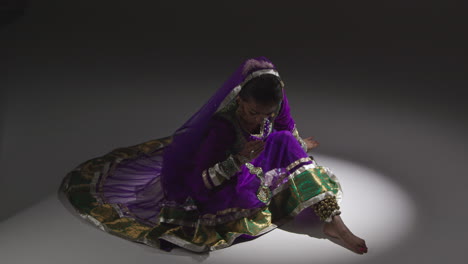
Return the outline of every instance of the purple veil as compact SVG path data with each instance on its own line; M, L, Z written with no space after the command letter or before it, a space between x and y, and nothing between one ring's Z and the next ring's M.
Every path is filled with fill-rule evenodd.
M270 60L263 56L245 60L230 77L204 105L187 121L179 128L174 132L172 143L166 147L163 156L163 163L161 179L162 185L166 199L182 203L188 198L188 193L190 186L186 185L185 177L187 177L195 166L191 158L198 149L207 130L208 124L212 116L225 105L230 101L234 99L244 83L256 76L267 73L279 76L276 68Z

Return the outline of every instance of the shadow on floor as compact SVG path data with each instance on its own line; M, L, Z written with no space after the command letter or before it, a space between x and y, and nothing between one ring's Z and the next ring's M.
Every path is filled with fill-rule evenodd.
M197 262L202 262L210 256L209 252L198 253L189 251L181 248L180 247L163 242L162 247L169 250L165 250L154 247L151 247L145 244L140 243L131 241L126 241L135 245L136 245L145 251L157 255L169 255L176 256L189 257L193 260ZM74 215L79 221L85 225L91 226L96 229L105 232L99 228L94 224L82 217L76 210L69 201L64 192L61 192L62 188L60 187L57 192L56 195L57 198L70 214Z

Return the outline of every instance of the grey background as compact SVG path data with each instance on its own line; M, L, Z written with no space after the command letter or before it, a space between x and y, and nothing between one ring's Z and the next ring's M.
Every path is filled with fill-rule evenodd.
M446 1L437 4L425 1L326 1L238 1L234 2L210 1L95 1L60 1L44 0L30 3L21 17L22 6L10 0L3 5L0 50L2 73L0 81L0 183L2 187L0 221L4 221L56 191L65 174L83 161L104 154L117 147L133 145L144 141L169 135L198 109L244 59L257 56L266 56L276 64L285 82L294 117L303 136L313 135L322 143L317 152L364 164L388 175L411 195L418 207L418 226L394 251L380 257L379 263L421 261L433 263L461 258L466 246L466 205L464 201L467 182L465 169L468 125L466 119L467 58L466 5L461 1Z

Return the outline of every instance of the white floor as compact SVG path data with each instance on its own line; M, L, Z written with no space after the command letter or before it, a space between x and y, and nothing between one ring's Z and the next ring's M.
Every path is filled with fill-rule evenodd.
M18 113L10 112L6 128L5 159L10 178L2 178L12 187L4 190L7 194L1 203L15 206L20 196L39 197L39 201L28 208L21 209L0 222L0 261L7 264L24 263L125 263L129 262L149 263L169 261L173 263L239 263L244 260L250 263L416 263L453 263L464 257L468 235L465 220L468 216L464 195L468 187L465 168L467 155L466 122L453 116L438 116L396 107L377 107L371 102L364 102L356 106L355 102L324 96L320 104L308 105L306 91L290 94L296 121L304 136L315 135L322 145L312 153L319 164L331 168L340 180L344 190L343 217L352 231L366 240L369 250L367 255L359 256L323 237L311 214L300 215L296 220L253 241L239 244L208 254L195 254L178 249L169 253L127 241L100 231L72 213L52 190L45 199L37 193L42 189L55 190L66 173L80 162L102 154L118 146L126 146L152 139L149 135L160 128L157 123L151 124L148 130L143 129L154 114L162 114L163 107L151 114L151 108L133 110L117 108L125 102L109 100L102 104L96 102L93 114L109 115L103 123L99 118L88 118L86 112L63 119L49 120L40 115L23 116L21 120ZM51 122L70 126L69 130L54 130L48 126L38 127L36 136L15 137L12 131L27 131L35 129L35 117L40 122ZM121 117L142 114L147 115L131 127L122 130ZM97 129L78 134L73 127L75 123L89 124ZM149 105L149 97L140 92L133 105ZM24 165L24 150L34 158L29 166ZM309 122L308 110L314 113L313 122ZM169 93L159 99L170 98L173 94ZM111 114L109 107L121 115ZM62 115L70 108L63 108ZM180 112L191 112L186 109Z
M78 217L61 195L51 195L40 201L35 205L8 219L0 227L0 253L3 263L67 263L71 264L86 263L160 263L191 263L195 262L212 263L322 263L356 263L376 257L393 249L397 243L407 237L415 223L415 205L408 194L379 172L351 162L317 154L315 158L320 164L332 168L344 187L344 198L342 203L344 220L355 233L365 238L369 247L369 253L365 256L360 256L325 238L320 231L321 225L310 211L306 211L294 220L255 240L238 244L228 248L204 254L195 254L182 249L176 249L169 253L143 245L130 242L103 232Z
M163 107L152 109L150 96L129 90L128 95L136 96L135 100L91 102L94 107L89 113L86 107L79 108L82 101L73 102L74 108L65 108L56 114L68 116L67 111L84 111L68 117L48 119L46 113L53 110L43 108L39 114L21 115L21 112L10 112L6 124L6 144L3 150L9 178L0 178L7 183L2 204L15 206L22 196L39 199L37 203L5 218L0 223L0 262L9 264L22 263L125 263L129 262L150 263L170 261L174 263L239 263L244 260L250 263L401 263L453 263L465 257L468 234L465 222L468 216L465 199L468 182L466 177L467 139L468 128L465 121L449 115L433 115L429 112L418 112L398 107L378 107L372 102L357 104L351 100L322 97L320 104L309 105L306 99L309 91L290 92L295 118L304 136L315 136L322 144L313 154L318 163L331 168L341 181L344 193L342 216L352 231L365 239L369 247L368 255L360 256L322 237L310 214L301 215L294 221L255 240L208 254L194 254L178 249L169 253L130 242L103 232L81 220L65 207L54 192L65 174L81 162L105 153L116 147L136 144L156 137L150 135L160 129L169 129L156 123L148 124L148 120L165 120L157 114L165 113ZM147 114L130 126L122 126L121 118ZM68 129L60 130L46 125L35 127L36 123L62 125ZM96 130L76 130L76 123ZM181 112L188 113L190 109L179 110L173 106L164 106ZM38 192L46 189L49 194L45 199ZM172 97L173 93L166 93L159 100ZM167 121L180 124L183 117L177 116L178 120ZM26 131L36 131L33 137ZM309 112L315 113L311 122ZM71 93L81 91L77 89L67 91ZM41 104L55 103L45 100ZM140 109L131 105L148 107ZM130 106L122 108L126 101ZM26 164L24 153L28 154Z

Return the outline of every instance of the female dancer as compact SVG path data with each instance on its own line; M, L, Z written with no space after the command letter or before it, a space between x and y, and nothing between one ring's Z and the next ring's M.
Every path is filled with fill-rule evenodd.
M341 197L341 188L336 177L328 168L319 165L306 153L319 145L312 137L301 139L291 114L283 83L274 65L263 56L245 61L203 107L171 136L150 141L130 147L116 149L104 156L87 161L68 174L60 187L81 216L95 224L103 230L130 240L167 249L173 244L197 252L213 250L231 246L239 236L248 239L262 235L307 208L313 208L317 215L325 222L323 230L325 234L341 240L349 248L359 254L368 253L365 241L351 233L340 217L339 204Z

